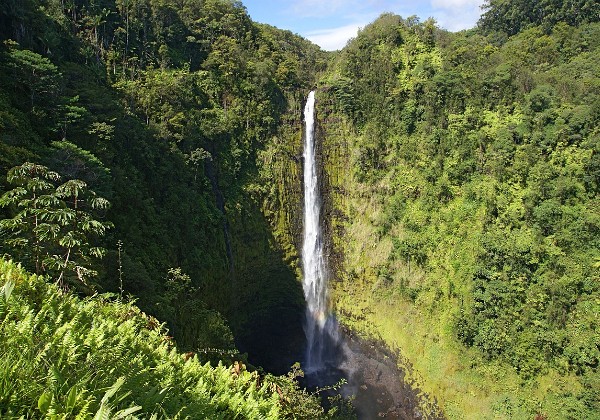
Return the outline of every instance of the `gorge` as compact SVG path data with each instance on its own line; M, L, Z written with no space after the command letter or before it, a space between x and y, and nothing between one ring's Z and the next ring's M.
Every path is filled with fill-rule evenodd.
M296 34L252 21L241 2L230 0L103 0L97 1L11 0L0 3L0 355L0 418L125 416L211 418L374 418L594 419L599 417L600 209L600 28L598 3L592 0L523 2L489 0L477 28L454 33L440 28L435 21L384 13L365 27L339 52L326 52ZM347 382L337 393L354 396L355 413L341 400L314 389L335 384L343 377Z

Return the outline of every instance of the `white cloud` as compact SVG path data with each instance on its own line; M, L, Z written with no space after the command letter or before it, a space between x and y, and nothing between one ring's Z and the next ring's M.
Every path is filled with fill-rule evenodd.
M323 49L327 51L333 51L338 50L344 47L350 38L356 37L358 30L367 25L364 23L356 23L335 28L316 30L308 32L303 35L314 43L318 45Z
M457 31L474 27L479 19L481 12L480 6L483 4L484 0L431 0L431 5L434 10L433 14L439 25L444 28L451 31Z
M364 27L382 12L389 11L400 14L405 18L416 13L423 20L432 17L436 20L439 26L451 31L457 31L474 27L479 19L481 11L480 7L485 0L328 0L290 0L287 12L300 20L304 18L312 18L330 28L301 32L304 36L325 50L332 51L343 48L349 39L356 36L359 28ZM350 24L346 22L360 22Z

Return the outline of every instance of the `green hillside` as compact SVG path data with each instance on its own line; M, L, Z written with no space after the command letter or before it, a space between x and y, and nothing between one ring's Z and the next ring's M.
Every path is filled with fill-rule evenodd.
M275 341L277 350L302 333L303 297L296 279L296 253L291 250L296 222L280 218L274 206L284 194L290 205L299 201L298 162L292 159L300 150L302 100L325 61L325 54L316 46L292 33L252 22L240 2L218 0L185 2L184 8L176 1L136 1L66 2L35 0L24 2L2 2L0 9L0 194L19 186L6 181L7 170L28 161L45 166L60 176L60 184L73 179L86 182L86 189L110 201L105 211L95 212L96 220L112 225L102 237L93 234L89 246L105 250L104 259L88 258L83 266L95 274L82 281L73 269L64 276L65 284L87 294L95 290L121 292L135 296L140 307L165 321L182 348L195 351L207 312L226 318L243 350L261 354L262 341ZM36 262L26 249L9 241L18 229L4 231L0 251L11 255L34 273L54 275L57 271ZM190 280L185 290L173 291L168 287L172 271ZM11 218L17 214L16 203L4 203L2 217ZM45 255L66 255L66 250L48 248ZM222 347L218 339L209 346ZM286 237L278 244L274 237Z
M319 108L327 181L332 254L336 256L335 306L343 322L400 350L415 369L421 388L438 397L448 418L600 418L599 382L600 246L599 178L600 134L600 26L597 22L571 26L564 22L535 24L516 34L482 33L500 14L492 1L479 29L452 34L438 29L433 22L384 15L363 30L336 58L320 85Z

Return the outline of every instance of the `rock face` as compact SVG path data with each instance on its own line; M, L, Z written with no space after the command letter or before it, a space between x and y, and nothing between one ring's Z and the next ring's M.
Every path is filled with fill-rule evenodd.
M285 374L292 364L301 360L306 343L302 326L305 305L299 280L299 252L302 236L302 93L287 96L287 112L283 115L276 135L266 141L257 158L257 179L253 186L250 207L254 212L231 217L234 257L238 263L235 275L241 283L257 285L253 300L241 303L248 308L252 308L252 316L243 318L236 332L236 345L243 352L247 352L251 363L277 374ZM270 286L268 290L259 288L266 283Z

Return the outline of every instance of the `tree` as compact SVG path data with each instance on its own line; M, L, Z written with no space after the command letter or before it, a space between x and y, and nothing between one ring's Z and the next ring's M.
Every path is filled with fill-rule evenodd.
M533 2L525 0L487 0L482 7L484 12L478 24L485 34L496 31L505 33L511 36L516 34L529 27L541 25L546 29L551 29L557 22L565 22L570 25L575 26L585 23L596 22L600 20L600 4L594 0L575 0L571 1L553 0L542 0Z
M6 41L5 44L8 48L6 60L6 66L13 71L14 83L14 88L19 89L28 96L30 109L35 113L44 115L45 113L50 112L58 101L61 76L56 66L48 59L32 51L25 49L20 49L18 44L13 41Z
M5 193L0 199L0 206L4 207L12 205L22 209L13 218L0 221L0 231L4 237L4 232L12 232L12 238L6 240L6 244L17 249L24 250L19 255L22 259L33 263L37 274L43 273L42 250L45 237L44 232L54 228L44 221L48 208L56 206L56 197L51 196L54 189L54 183L60 179L60 175L43 166L30 163L26 163L18 167L13 168L8 172L7 179L9 183L17 185L14 189Z
M37 274L50 274L63 288L69 282L89 287L88 279L98 274L92 267L92 257L101 258L105 253L105 249L92 245L95 238L102 237L113 224L95 219L92 213L109 208L110 204L106 199L99 197L89 189L83 180L71 179L57 186L61 178L59 174L42 165L27 162L22 165L12 168L8 173L6 181L17 186L0 197L0 206L13 208L16 212L16 216L0 221L0 235L8 237L6 243L25 264L31 265Z

